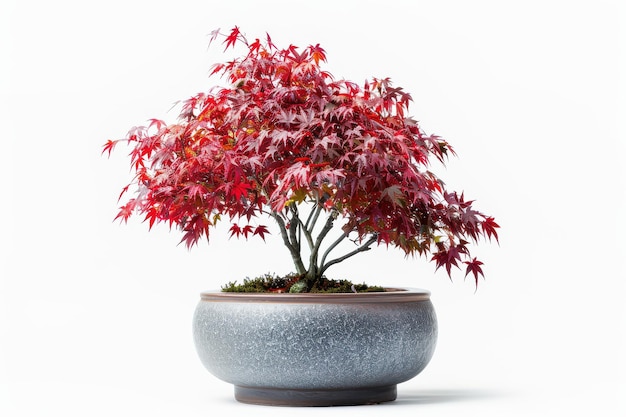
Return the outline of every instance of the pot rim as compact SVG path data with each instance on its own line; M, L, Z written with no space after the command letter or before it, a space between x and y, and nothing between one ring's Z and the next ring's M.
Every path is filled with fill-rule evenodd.
M386 292L342 293L249 293L223 292L220 290L210 290L201 292L201 301L220 302L262 302L285 303L328 304L369 303L394 303L424 301L430 300L430 291L422 289L405 287L385 287Z

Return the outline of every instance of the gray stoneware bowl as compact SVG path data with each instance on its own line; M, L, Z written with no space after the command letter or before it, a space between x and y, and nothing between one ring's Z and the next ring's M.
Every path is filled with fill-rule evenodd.
M235 398L240 402L270 405L316 406L369 404L395 400L397 384L411 379L423 370L433 355L437 337L437 322L429 291L415 289L396 288L379 293L339 294L274 294L207 292L202 293L193 318L193 331L196 348L202 363L216 377L235 386Z

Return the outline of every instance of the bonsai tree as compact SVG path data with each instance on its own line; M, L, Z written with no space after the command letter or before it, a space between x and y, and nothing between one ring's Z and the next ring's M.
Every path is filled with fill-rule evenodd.
M443 163L454 151L448 143L438 136L426 134L407 113L411 96L386 78L373 78L360 86L348 80L337 80L321 67L327 58L320 44L301 49L293 45L278 48L267 34L265 41L257 39L250 43L236 26L227 35L214 30L211 41L224 36L225 50L243 45L245 52L240 58L212 66L211 75L221 75L229 85L225 87L216 87L182 101L177 122L170 124L153 118L147 126L132 128L125 139L107 141L102 152L110 154L117 142L124 141L131 145L130 161L134 176L133 181L122 190L120 200L132 185L138 192L121 207L116 218L125 222L134 213L143 215L149 226L162 222L177 226L183 233L181 242L190 248L203 238L209 239L211 228L226 218L231 222L230 235L239 238L257 237L264 240L270 232L261 219L273 221L293 262L296 276L311 290L331 267L380 244L396 246L408 255L430 256L437 268L444 267L450 277L452 267L465 267L465 275L472 274L477 286L482 263L470 254L469 244L483 238L497 238L497 225L493 218L474 209L472 202L456 192L447 190L444 184L429 168L432 157ZM337 254L343 240L352 240L354 247Z

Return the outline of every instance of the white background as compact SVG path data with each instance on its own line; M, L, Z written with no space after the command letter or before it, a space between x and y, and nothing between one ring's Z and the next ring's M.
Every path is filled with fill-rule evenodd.
M198 361L191 339L191 318L200 291L267 271L288 272L290 259L276 237L267 243L228 241L220 230L211 242L189 251L177 244L181 235L162 226L150 232L137 218L126 226L111 221L117 212L117 195L129 178L125 148L119 148L110 159L99 155L105 140L123 138L129 128L156 116L173 122L172 104L216 83L207 77L209 65L224 60L220 44L207 50L210 30L238 25L251 39L269 32L277 45L321 43L328 55L327 71L360 83L368 76L390 77L414 97L411 112L427 132L444 136L459 152L439 174L452 189L461 190L502 225L500 244L482 244L475 252L485 263L486 280L475 290L458 272L452 282L423 259L412 260L382 247L336 268L335 273L374 283L431 289L441 325L436 355L424 373L399 387L398 402L378 406L295 410L303 415L383 415L553 416L563 412L615 416L626 413L625 337L624 204L624 43L618 40L625 21L617 1L389 1L136 1L3 1L0 7L1 176L0 381L0 416L202 416L241 412L253 415L292 415L293 409L248 406L234 402L231 386L212 377Z

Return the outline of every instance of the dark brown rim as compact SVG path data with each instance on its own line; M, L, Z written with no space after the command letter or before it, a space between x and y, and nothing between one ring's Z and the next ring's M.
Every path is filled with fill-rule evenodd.
M323 304L330 304L335 303L339 304L352 303L396 303L405 302L426 301L430 299L430 292L426 290L411 288L386 288L386 292L348 293L333 293L329 294L321 293L306 293L302 294L280 293L239 293L215 291L206 291L201 293L201 300L213 302L263 302Z

